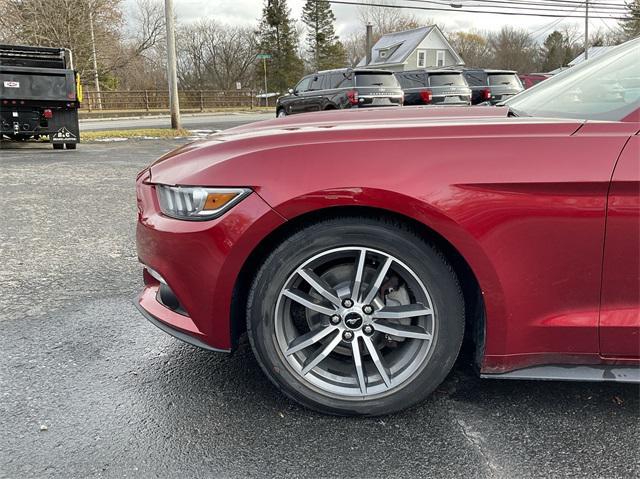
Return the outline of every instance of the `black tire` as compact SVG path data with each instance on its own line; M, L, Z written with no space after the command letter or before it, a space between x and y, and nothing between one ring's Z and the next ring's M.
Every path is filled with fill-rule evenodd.
M64 148L64 144L60 143L53 143L53 149L56 150L62 150Z
M71 150L75 150L77 145L76 143L66 143L65 145L66 149Z
M262 264L250 290L247 308L247 331L255 355L264 372L281 391L291 398L307 407L325 413L340 415L363 415L372 416L392 413L412 406L426 398L446 377L458 356L464 333L464 302L459 283L454 272L442 254L410 228L394 220L379 220L366 217L347 217L322 221L297 231L279 245ZM430 355L413 375L385 395L358 398L340 397L313 386L292 368L285 358L277 342L275 328L276 304L281 290L292 273L303 263L319 253L344 246L357 246L379 250L394 256L410 266L429 291L433 307L437 314L437 330Z

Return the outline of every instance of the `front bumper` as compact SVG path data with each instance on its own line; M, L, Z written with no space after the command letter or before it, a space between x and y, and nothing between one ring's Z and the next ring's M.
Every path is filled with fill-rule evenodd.
M145 274L145 287L136 300L137 306L152 323L182 340L208 349L228 351L233 347L231 320L231 304L237 278L247 258L264 237L285 221L254 192L220 218L208 221L194 222L174 219L164 216L160 212L154 185L148 183L149 176L147 172L137 180L138 212L138 221L136 233L138 257L143 264L161 276L179 302L180 310L172 310L158 299L160 283L149 274Z

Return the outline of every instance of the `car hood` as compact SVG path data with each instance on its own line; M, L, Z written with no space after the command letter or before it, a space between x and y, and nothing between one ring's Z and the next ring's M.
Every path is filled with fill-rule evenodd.
M152 182L166 184L197 184L198 173L231 159L252 156L259 156L261 152L277 149L284 155L292 148L301 145L371 141L402 137L408 140L412 138L439 138L478 135L490 127L494 135L499 133L499 128L520 124L518 130L523 133L531 130L532 126L552 128L554 133L571 134L576 130L577 120L564 120L529 118L508 118L508 107L445 107L427 106L416 107L340 110L304 114L257 122L226 130L208 138L185 145L165 155L152 164L150 169ZM517 131L504 131L511 136Z

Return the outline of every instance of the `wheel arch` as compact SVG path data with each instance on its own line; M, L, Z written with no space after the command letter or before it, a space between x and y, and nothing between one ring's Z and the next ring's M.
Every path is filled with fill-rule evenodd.
M461 284L465 303L465 316L467 321L462 353L466 356L472 355L476 366L480 367L484 351L486 324L485 304L478 279L469 262L450 241L426 224L401 213L373 206L331 206L302 213L290 219L265 236L246 259L236 279L233 290L230 321L233 347L237 346L239 339L246 327L246 304L251 283L261 265L266 258L284 239L310 224L334 218L366 216L376 218L382 217L401 222L412 228L418 235L433 243L445 256L451 265Z

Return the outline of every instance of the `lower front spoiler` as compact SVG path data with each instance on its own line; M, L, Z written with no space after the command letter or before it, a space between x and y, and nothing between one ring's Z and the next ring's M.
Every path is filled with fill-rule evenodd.
M640 366L612 365L542 365L540 366L534 366L503 373L480 374L482 378L506 379L539 380L580 381L602 382L605 381L629 383L640 383Z
M231 350L215 348L209 345L197 338L191 335L179 330L164 322L157 317L146 310L142 304L143 298L148 297L148 287L143 292L136 296L134 303L141 314L151 323L166 333L186 343L209 351L229 353ZM162 306L158 302L158 306ZM166 310L171 313L169 309Z

